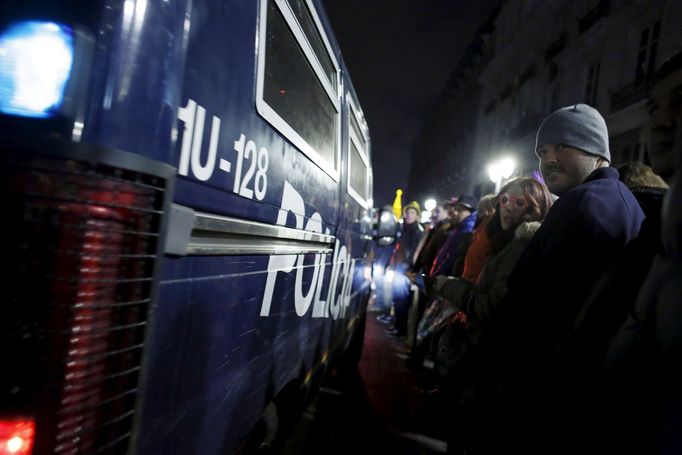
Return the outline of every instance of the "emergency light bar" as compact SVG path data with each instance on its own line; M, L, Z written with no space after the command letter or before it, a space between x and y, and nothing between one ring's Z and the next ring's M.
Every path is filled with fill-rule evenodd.
M45 21L23 21L13 23L0 33L0 114L34 118L48 118L56 116L75 116L87 83L87 76L83 78L83 70L88 71L90 58L94 42L86 32L66 25Z

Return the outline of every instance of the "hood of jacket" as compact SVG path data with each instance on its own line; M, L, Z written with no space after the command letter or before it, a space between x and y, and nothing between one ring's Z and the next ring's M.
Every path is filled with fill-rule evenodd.
M535 221L531 222L523 222L516 228L515 232L514 239L530 239L540 227L542 223Z

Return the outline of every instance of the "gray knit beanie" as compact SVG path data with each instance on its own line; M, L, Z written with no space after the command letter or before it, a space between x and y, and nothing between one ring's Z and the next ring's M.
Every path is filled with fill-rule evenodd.
M558 109L547 117L541 124L536 136L536 155L539 147L549 144L560 144L579 149L590 154L605 158L609 162L611 162L608 133L607 127L604 119L596 109L584 104L578 104Z

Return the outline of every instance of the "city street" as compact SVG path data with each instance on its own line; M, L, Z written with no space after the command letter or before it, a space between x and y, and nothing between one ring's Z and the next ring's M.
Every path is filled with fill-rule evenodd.
M402 340L390 337L383 332L386 326L377 321L373 312L368 314L364 348L358 370L355 374L349 373L331 375L324 385L315 403L308 408L294 436L287 445L286 454L345 454L354 453L426 455L446 452L443 419L444 408L440 405L438 398L422 391L420 382L414 373L407 369L405 362L408 351Z

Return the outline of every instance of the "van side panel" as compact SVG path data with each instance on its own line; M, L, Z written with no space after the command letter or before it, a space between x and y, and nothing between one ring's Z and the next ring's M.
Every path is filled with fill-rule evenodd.
M214 171L197 176L190 161L186 175L182 175L182 144L191 133L193 147L198 130L186 127L190 122L179 120L170 160L179 170L174 202L201 212L308 230L316 229L337 238L329 254L212 256L166 257L154 316L144 404L139 436L139 453L184 453L223 454L236 448L254 426L266 404L292 380L305 384L314 375L324 374L334 349L345 348L346 337L367 301L368 283L363 279L361 262L368 242L356 234L358 216L340 228L340 220L349 215L345 207L345 176L336 182L281 135L255 111L254 100L259 33L259 2L192 1L183 90L179 110L188 109L192 101L205 110L199 168L210 160L211 141L218 135ZM243 195L235 183L239 141L268 154L267 187L263 200ZM230 173L219 167L221 158L231 163ZM242 179L247 163L244 158Z
M322 377L333 360L347 346L364 313L370 286L364 275L364 262L369 244L367 209L347 195L348 138L346 90L353 91L320 1L304 1L305 8L313 7L339 66L338 77L339 134L337 176L313 160L257 110L258 64L266 39L262 32L263 5L275 5L275 0L111 0L100 2L77 1L64 6L40 0L22 2L12 1L8 14L24 11L87 27L95 41L85 117L77 120L71 141L99 147L112 154L126 152L177 168L172 202L193 215L280 230L285 242L290 229L303 237L299 244L312 244L312 232L329 240L317 242L313 253L261 253L259 248L273 240L250 232L231 233L230 241L250 246L251 250L228 254L212 251L167 254L161 261L160 268L145 333L142 375L133 435L135 448L129 453L220 455L233 452L243 442L269 402L290 383L303 388ZM187 242L195 242L199 234L222 241L221 233L195 227ZM276 0L276 5L290 5L284 0Z

